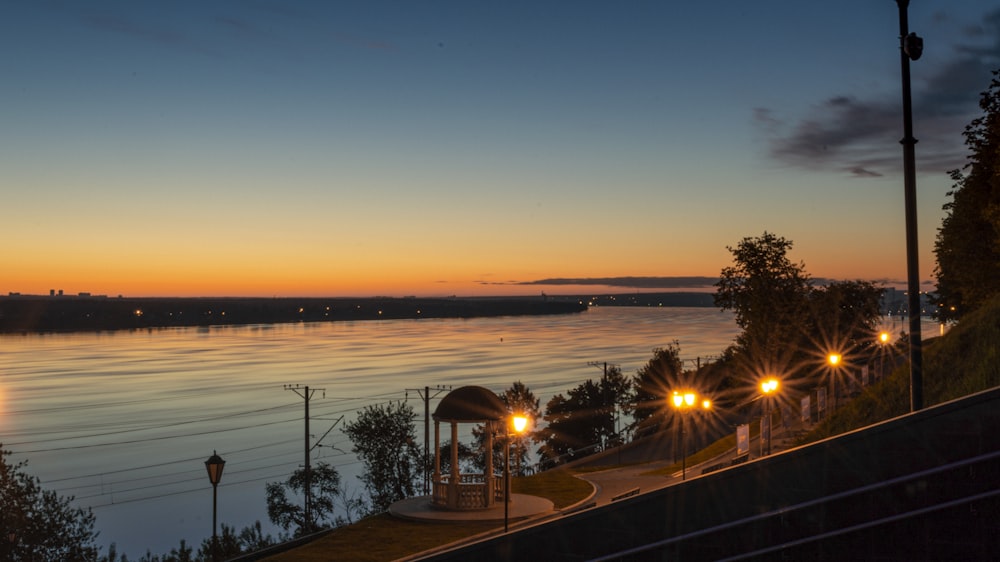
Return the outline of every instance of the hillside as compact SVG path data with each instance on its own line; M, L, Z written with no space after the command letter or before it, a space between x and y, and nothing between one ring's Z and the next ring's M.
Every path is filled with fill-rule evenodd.
M1000 385L1000 297L996 297L979 311L962 318L961 323L951 328L944 336L925 341L923 351L924 406L930 406L968 395ZM908 413L910 408L909 364L905 362L890 375L844 406L804 438L806 443L855 429Z

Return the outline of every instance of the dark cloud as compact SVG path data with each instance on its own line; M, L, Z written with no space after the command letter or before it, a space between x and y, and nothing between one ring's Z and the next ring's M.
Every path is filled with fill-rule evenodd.
M901 93L883 98L869 99L847 95L837 95L817 104L811 115L790 123L777 117L770 108L755 108L754 120L769 139L771 156L779 161L802 168L835 170L858 177L878 177L900 169L902 123ZM1000 9L985 15L974 31L966 28L963 37L971 42L952 46L953 57L949 62L933 67L920 67L927 59L911 63L914 132L919 142L917 146L917 164L920 171L937 174L964 166L966 154L962 136L965 126L978 115L978 95L988 86L992 72L1000 63ZM937 23L950 23L945 15L934 18Z

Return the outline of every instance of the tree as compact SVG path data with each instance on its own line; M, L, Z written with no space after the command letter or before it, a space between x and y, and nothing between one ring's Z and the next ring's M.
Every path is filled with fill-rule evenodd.
M541 418L540 403L531 390L520 381L516 381L500 395L508 413L525 415L534 426ZM522 474L530 467L529 442L537 442L535 430L528 430L525 434L521 435L515 440L511 451L512 469L515 474ZM501 468L504 457L503 446L506 441L507 424L503 422L499 424L490 424L493 428L493 453L494 465ZM478 453L473 456L473 466L479 471L484 470L486 457L485 450L486 425L477 425L472 431L478 449ZM462 458L461 448L458 455Z
M541 462L547 465L558 464L564 460L582 457L601 450L605 442L605 436L614 434L613 406L607 403L605 399L607 394L599 384L589 379L567 392L568 398L558 393L547 404L543 418L546 423L545 427L539 431L541 439L544 443L539 450Z
M727 247L734 257L734 265L722 269L714 298L717 307L734 312L737 325L744 330L738 337L737 344L768 361L773 360L792 341L797 341L801 334L811 282L802 265L791 262L786 253L794 246L791 241L765 231L759 238L745 237L735 248Z
M946 212L935 242L937 293L931 300L936 306L935 316L941 321L957 321L964 315L979 308L1000 291L1000 70L996 70L988 90L981 94L980 107L985 113L971 122L964 131L965 142L970 152L964 173L958 170L952 170L953 188L948 194L952 199L942 207Z
M368 406L361 411L355 421L347 424L343 430L352 442L352 450L363 463L364 469L361 479L365 486L373 512L385 512L393 502L415 495L417 482L421 481L422 451L418 446L415 425L416 413L407 403L389 403L384 405Z
M0 526L4 531L3 537L9 560L38 560L79 561L96 559L98 551L94 543L97 535L93 530L95 518L91 511L70 506L73 496L63 497L52 491L43 490L38 479L27 474L23 470L27 461L9 465L6 457L12 453L0 447Z
M664 348L653 349L653 357L642 367L638 369L632 380L632 402L628 408L633 418L633 429L641 433L652 430L658 425L664 425L668 412L667 401L671 391L682 384L683 371L679 343L675 341Z
M310 521L306 522L303 501L297 498L304 497L306 488L306 477L305 468L297 470L284 483L267 483L265 487L268 517L271 521L286 531L294 530L294 536L298 537L315 532L325 527L324 523L336 523L334 498L342 493L340 475L334 467L325 463L321 463L310 468L309 483L311 490ZM289 491L299 497L294 499L289 499Z

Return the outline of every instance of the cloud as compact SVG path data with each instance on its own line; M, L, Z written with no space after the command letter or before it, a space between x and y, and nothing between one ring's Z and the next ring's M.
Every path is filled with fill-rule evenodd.
M786 164L808 169L836 170L860 178L877 177L894 172L900 168L902 125L900 94L869 99L854 95L836 95L816 104L812 115L790 123L777 117L770 108L755 108L754 121L769 140L771 157ZM978 26L964 28L960 38L964 42L954 46L952 59L935 67L924 67L918 75L927 77L917 80L917 73L911 73L911 81L915 135L918 139L917 166L923 172L939 174L951 169L961 168L966 163L966 152L962 143L961 133L969 122L978 115L978 94L988 86L992 71L1000 64L1000 9L985 15ZM946 16L938 15L934 21L939 24L949 23ZM927 61L923 60L912 64L913 69Z
M574 286L597 286L618 287L634 289L702 289L714 287L719 278L713 277L689 276L691 277L616 277L594 278L552 278L530 281L514 282L510 284L521 285Z

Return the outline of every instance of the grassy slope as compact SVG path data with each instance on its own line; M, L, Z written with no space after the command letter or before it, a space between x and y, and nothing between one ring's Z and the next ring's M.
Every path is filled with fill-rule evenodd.
M941 337L926 341L923 350L923 387L925 407L941 403L1000 385L1000 296L982 309L968 316ZM841 408L803 439L806 443L855 429L908 413L910 409L910 375L908 363L904 363L882 382L867 389L864 393Z

